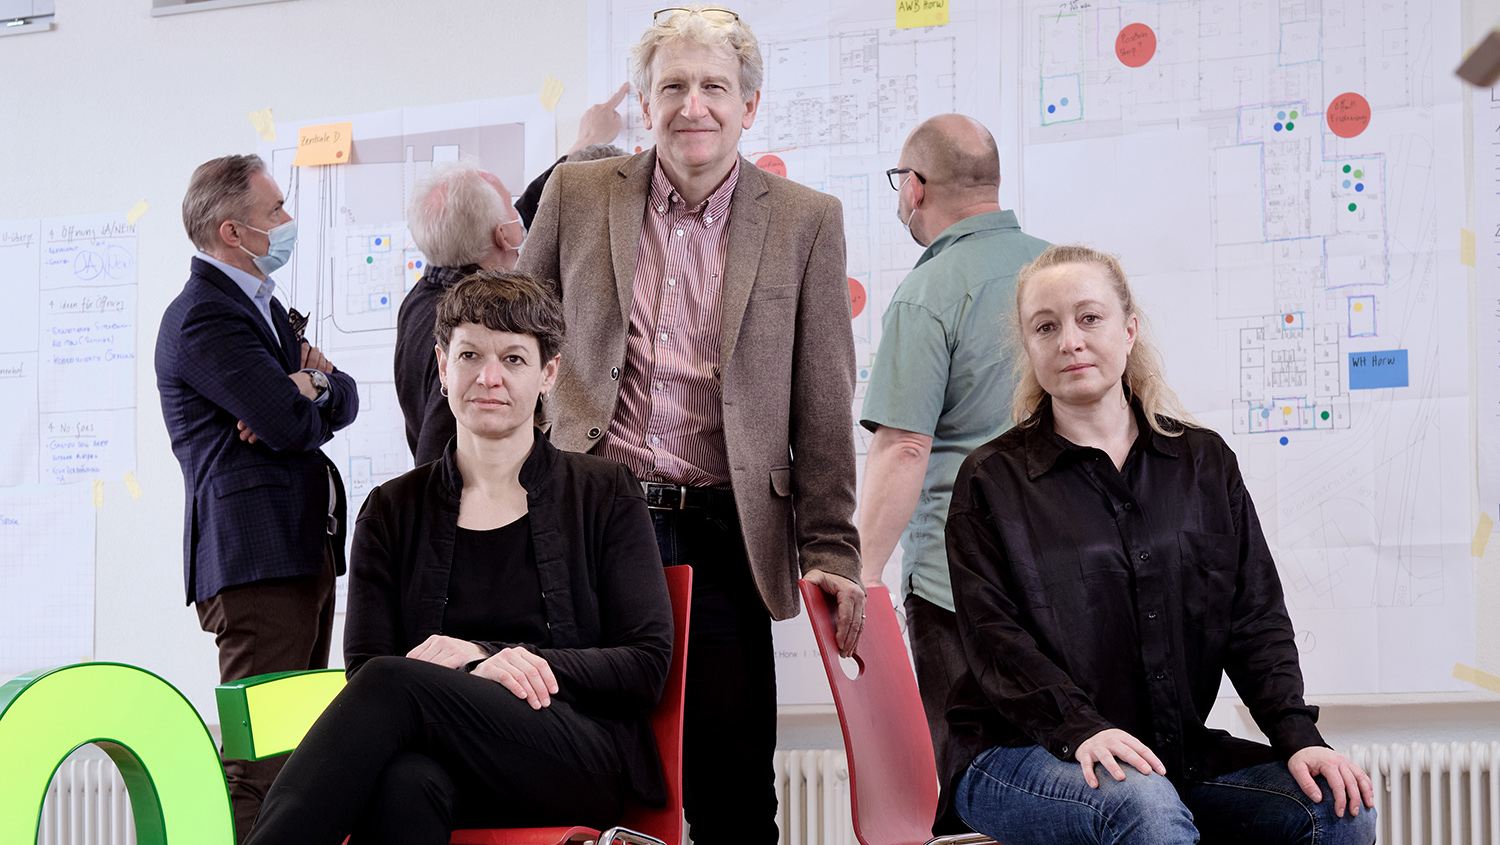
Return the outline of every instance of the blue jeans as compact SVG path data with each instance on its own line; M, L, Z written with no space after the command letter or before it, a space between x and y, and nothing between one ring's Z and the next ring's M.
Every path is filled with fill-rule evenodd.
M1343 819L1336 817L1328 784L1317 778L1324 800L1315 804L1298 787L1284 763L1274 762L1244 768L1209 780L1184 782L1180 789L1163 776L1142 774L1125 765L1126 779L1119 783L1098 765L1099 789L1090 789L1077 762L1062 762L1039 746L1015 748L995 747L978 756L958 783L954 796L955 808L972 828L1008 845L1063 845L1067 843L1150 845L1190 845L1200 840L1218 845L1294 845L1372 845L1376 834L1376 812L1366 807L1355 817L1346 809Z

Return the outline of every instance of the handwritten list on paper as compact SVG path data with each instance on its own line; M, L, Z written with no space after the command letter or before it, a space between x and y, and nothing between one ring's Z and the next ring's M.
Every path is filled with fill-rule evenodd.
M0 279L9 294L6 308L0 310L0 403L12 410L0 422L0 487L35 484L64 484L120 475L135 468L136 270L136 229L122 215L0 223Z

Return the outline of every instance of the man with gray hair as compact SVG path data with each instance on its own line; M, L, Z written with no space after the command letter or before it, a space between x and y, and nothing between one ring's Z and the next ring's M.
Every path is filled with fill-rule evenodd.
M513 270L525 233L506 188L499 178L470 160L436 164L415 189L408 210L407 225L426 262L421 279L403 301L398 313L394 366L395 388L405 421L406 436L417 466L439 458L457 428L446 398L441 393L433 335L437 304L447 290L467 276L482 269Z
M737 153L742 132L753 124L760 98L762 59L754 34L733 11L703 7L661 10L634 50L633 74L644 122L656 146L632 157L558 166L543 195L519 268L559 283L570 335L548 410L553 444L620 460L643 481L663 561L694 566L684 745L685 810L698 845L777 841L772 763L776 726L775 674L770 622L798 613L798 575L839 598L838 645L844 654L852 653L864 621L857 534L853 527L854 469L852 404L854 357L841 208L837 199L757 169Z
M1021 232L1014 212L1001 209L998 148L990 132L979 122L957 113L933 117L914 128L888 177L897 194L897 217L926 251L895 292L882 320L882 333L862 410L862 424L873 432L860 495L859 521L865 584L881 584L883 570L900 537L903 550L901 583L917 677L940 771L945 771L947 698L967 666L955 619L944 532L953 485L962 461L971 451L1007 430L1014 379L1004 342L1006 316L1015 301L1015 274L1049 245Z
M216 158L195 169L183 201L183 221L197 252L185 288L164 312L156 344L155 365L164 419L185 484L184 568L187 602L195 604L202 629L216 635L221 683L269 672L326 668L330 651L335 576L344 572L345 500L341 479L319 447L354 420L359 405L355 382L295 333L269 275L287 263L297 234L281 193L257 155ZM283 758L257 762L224 761L239 840L247 835Z

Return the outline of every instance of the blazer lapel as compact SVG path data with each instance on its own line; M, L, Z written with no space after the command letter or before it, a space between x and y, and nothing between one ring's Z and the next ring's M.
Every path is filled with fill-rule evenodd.
M283 363L293 371L300 369L301 359L300 343L292 330L288 314L281 302L273 296L270 301L270 308L275 326L277 336L280 342L279 349Z
M655 154L653 150L626 161L617 171L618 177L611 188L609 214L609 223L611 254L622 326L628 326L633 292L633 285L645 206L655 165Z
M720 347L720 367L727 367L732 358L749 297L757 276L771 211L765 198L769 191L761 171L746 159L741 156L739 175L731 205L729 224L731 228L723 276Z
M192 261L193 272L212 284L247 310L253 318L251 322L265 345L283 365L289 367L292 361L300 362L300 348L297 355L288 360L288 349L282 334L290 332L290 324L285 311L273 296L271 302L273 318L286 330L272 331L252 301L232 280L216 267L195 257Z

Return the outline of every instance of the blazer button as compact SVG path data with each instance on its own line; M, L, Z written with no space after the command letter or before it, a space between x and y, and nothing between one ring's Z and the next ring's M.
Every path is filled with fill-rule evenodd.
M612 380L618 380L619 376L619 369L616 367L611 369L610 376Z
M596 427L589 429L587 436L591 439L598 438L601 433L600 429Z

